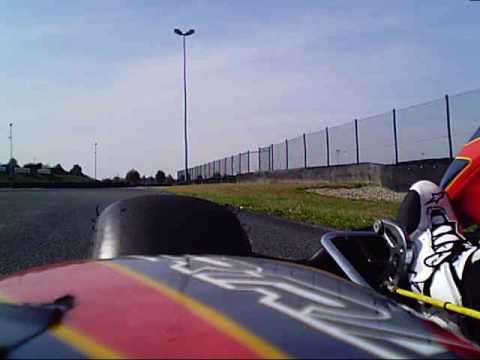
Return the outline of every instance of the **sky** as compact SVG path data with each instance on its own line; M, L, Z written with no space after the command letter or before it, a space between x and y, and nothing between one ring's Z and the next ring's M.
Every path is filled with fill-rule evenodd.
M479 59L480 2L457 0L404 1L298 0L186 0L182 1L116 0L48 1L0 0L0 163L9 159L8 124L14 123L14 157L22 164L36 160L52 165L61 163L67 170L79 163L86 173L93 176L94 143L98 141L98 178L122 176L133 167L148 176L160 169L175 176L177 170L183 167L183 71L181 38L173 33L174 28L195 29L196 33L187 39L189 164L193 166L316 130L418 103L480 87Z

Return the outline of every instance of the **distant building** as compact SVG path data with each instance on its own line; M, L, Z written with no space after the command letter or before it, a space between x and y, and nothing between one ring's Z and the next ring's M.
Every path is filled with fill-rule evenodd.
M36 176L37 174L37 170L43 167L43 164L41 163L28 163L23 166L23 168L27 168L30 169L30 175Z
M15 174L20 174L29 175L31 172L32 171L28 168L24 168L18 167L16 168L15 169Z
M43 175L51 175L52 172L50 168L41 168L37 170L37 173Z

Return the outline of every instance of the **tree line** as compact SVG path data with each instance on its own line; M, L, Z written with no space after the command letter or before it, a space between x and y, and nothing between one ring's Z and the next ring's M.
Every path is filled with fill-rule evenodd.
M174 185L175 181L171 175L166 175L164 171L160 170L156 171L155 177L151 176L148 177L144 175L142 176L139 171L135 169L130 169L126 174L124 181L131 185ZM112 179L107 179L101 180L104 182L121 182L124 180L117 176Z
M39 169L45 168L50 169L52 174L57 175L74 175L84 177L89 177L84 174L81 166L77 164L73 165L70 170L65 170L60 163L52 167L48 164L44 164L41 162L30 162L23 165L23 168L30 169L32 174L36 174ZM7 164L3 165L10 173L13 169L22 167L18 163L18 162L15 158L11 158Z
M139 171L135 169L132 169L128 171L123 179L118 176L111 178L106 178L100 181L106 183L127 183L131 185L173 185L175 182L174 178L170 175L166 175L164 171L160 170L157 171L154 177L150 176L141 175ZM58 164L52 167L40 162L36 163L30 162L22 166L24 168L30 169L32 174L36 174L39 169L46 168L50 169L52 175L74 175L84 177L89 177L84 174L81 166L77 164L73 165L71 169L68 171L63 168L61 164ZM8 163L4 165L7 169L9 173L12 168L20 168L17 159L11 158Z

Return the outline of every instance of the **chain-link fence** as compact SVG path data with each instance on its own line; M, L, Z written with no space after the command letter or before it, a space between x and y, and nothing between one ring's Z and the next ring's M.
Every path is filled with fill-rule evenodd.
M442 158L452 158L480 125L480 89L450 96L402 109L397 109L378 115L353 121L337 126L306 134L274 144L234 155L188 169L189 180L205 179L259 172L365 163L395 164L409 161ZM185 179L185 170L180 170L177 179Z

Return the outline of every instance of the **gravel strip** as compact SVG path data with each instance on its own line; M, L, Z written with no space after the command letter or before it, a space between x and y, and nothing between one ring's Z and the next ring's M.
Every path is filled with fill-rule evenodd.
M406 193L400 193L384 188L377 186L362 186L364 187L352 188L313 188L305 190L307 191L316 193L320 195L333 197L337 197L350 199L365 200L378 200L399 202L402 201Z

